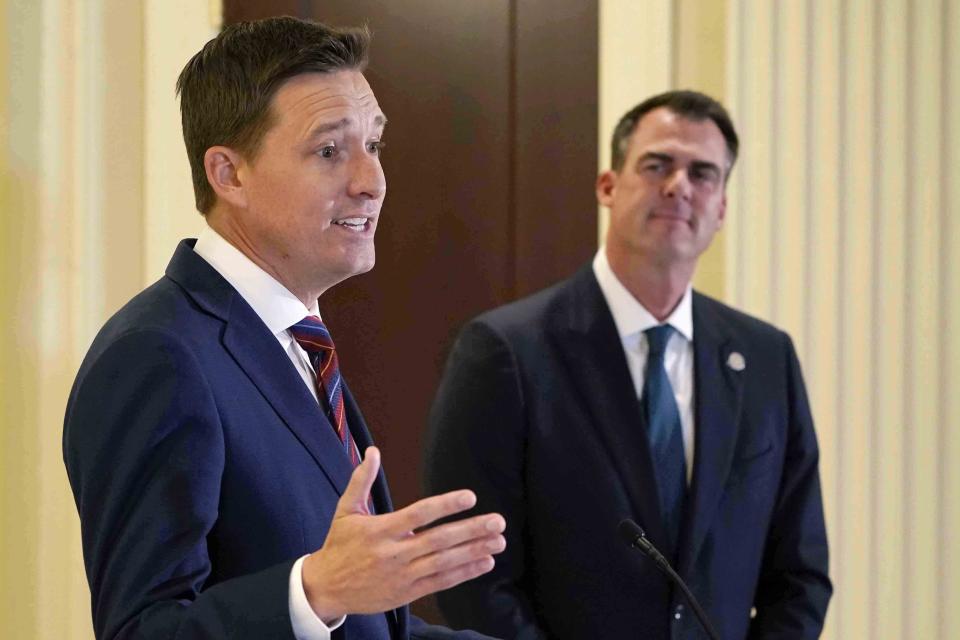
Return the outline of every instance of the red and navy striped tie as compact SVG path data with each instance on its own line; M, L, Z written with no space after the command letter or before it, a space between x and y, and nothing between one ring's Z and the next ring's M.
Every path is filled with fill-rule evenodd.
M312 365L317 375L317 387L318 395L324 398L328 416L353 466L359 465L358 451L354 444L346 421L341 378L335 346L328 330L319 317L310 315L288 329L300 346L308 353Z

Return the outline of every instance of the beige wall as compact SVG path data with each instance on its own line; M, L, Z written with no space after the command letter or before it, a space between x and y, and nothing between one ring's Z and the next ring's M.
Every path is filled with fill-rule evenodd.
M193 209L189 176L182 147L173 83L178 69L215 31L220 2L93 0L0 0L0 286L4 294L4 330L0 341L0 493L0 634L3 638L91 638L89 599L79 549L79 524L62 463L60 440L65 403L72 378L92 337L104 320L134 293L159 276L177 239L197 231L202 221Z

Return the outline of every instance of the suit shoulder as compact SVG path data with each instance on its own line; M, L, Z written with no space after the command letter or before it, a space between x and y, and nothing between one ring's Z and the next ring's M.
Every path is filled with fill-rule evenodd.
M202 346L211 342L212 331L203 327L204 315L192 308L192 299L170 279L164 278L134 297L111 317L97 334L82 361L76 375L68 402L65 424L71 422L77 413L77 406L82 400L88 406L102 400L105 390L110 390L111 398L135 398L142 393L136 385L148 382L153 388L165 383L198 387L197 381L205 377L201 363ZM134 392L120 392L124 385Z
M167 277L163 277L133 297L106 322L100 334L106 336L133 330L150 330L179 332L183 330L184 326L196 320L199 308L179 285Z
M544 321L555 314L569 285L569 281L565 280L549 287L517 300L487 311L474 318L468 325L478 325L485 326L499 334L510 335L534 331L542 331Z
M707 295L694 291L694 302L695 310L699 307L700 312L714 321L723 325L733 334L745 339L765 341L769 340L779 342L785 341L792 342L788 334L777 326L728 305Z
M110 317L96 335L87 353L84 363L89 363L118 343L127 341L133 336L139 336L141 340L151 335L150 343L173 345L180 344L185 348L196 340L202 339L205 332L201 330L206 316L178 284L167 277L162 278L136 295Z

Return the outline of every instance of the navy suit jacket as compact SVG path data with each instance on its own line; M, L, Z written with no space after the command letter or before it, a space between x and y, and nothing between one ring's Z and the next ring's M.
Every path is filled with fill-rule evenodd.
M163 278L129 302L99 332L81 366L68 402L63 439L65 463L80 515L85 565L91 592L95 632L98 638L293 638L288 609L288 577L295 559L322 546L338 500L353 473L335 432L275 337L238 293L184 241L178 248ZM451 632L410 620L406 607L375 615L350 615L333 638L391 639L446 637ZM372 442L355 401L344 386L347 422L361 452ZM382 470L371 493L379 514L393 509Z
M432 412L427 457L427 486L432 492L463 485L478 492L480 510L495 510L507 517L507 548L492 573L437 596L448 621L510 638L706 638L681 595L643 554L626 546L616 531L620 520L630 517L642 525L655 545L665 548L651 457L638 401L616 326L589 264L569 280L523 300L482 315L464 328L452 351ZM724 640L752 637L812 638L819 636L831 590L827 574L827 547L818 474L818 450L799 365L789 336L769 325L694 292L695 460L678 553L678 570L710 616ZM739 371L727 364L734 352L742 355L746 367Z

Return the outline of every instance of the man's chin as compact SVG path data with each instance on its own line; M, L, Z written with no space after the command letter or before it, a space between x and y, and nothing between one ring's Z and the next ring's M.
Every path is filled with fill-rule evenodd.
M354 259L347 269L345 269L343 279L346 279L355 276L364 274L372 270L375 265L375 257L371 252L371 255Z

